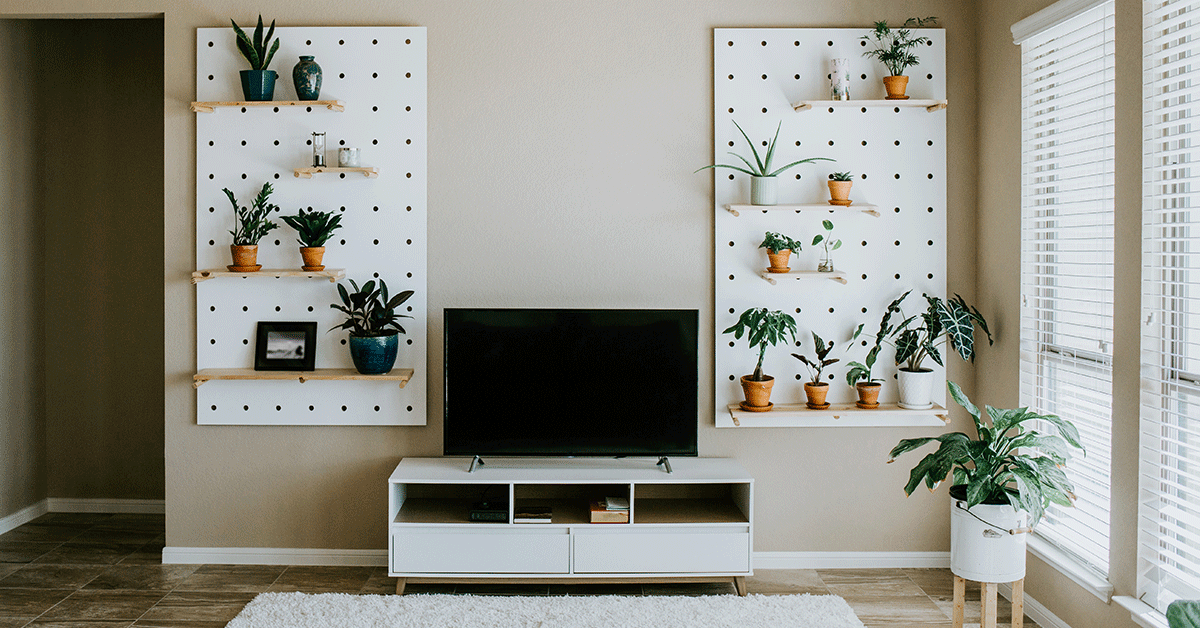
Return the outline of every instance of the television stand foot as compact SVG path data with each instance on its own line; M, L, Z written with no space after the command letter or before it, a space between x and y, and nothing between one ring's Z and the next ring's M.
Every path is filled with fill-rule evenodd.
M468 472L469 473L473 472L476 468L476 466L483 466L485 463L480 456L475 455L472 460L469 467Z
M655 466L662 466L668 474L673 473L669 460L667 456L661 456Z
M747 595L747 588L744 576L734 576L733 581L736 591L739 596L744 597Z
M396 586L396 595L403 595L406 585L406 578L402 577L397 579Z

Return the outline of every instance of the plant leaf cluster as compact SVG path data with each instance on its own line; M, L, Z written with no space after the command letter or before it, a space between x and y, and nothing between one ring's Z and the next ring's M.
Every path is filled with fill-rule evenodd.
M832 231L834 227L833 223L829 220L823 220L822 225L827 234L819 234L815 236L812 242L812 247L824 242L825 259L829 259L831 251L836 250L842 246L841 239L832 239Z
M849 369L846 375L847 384L851 386L856 386L857 382L865 380L868 384L875 382L882 382L882 378L874 378L872 375L872 369L877 359L880 348L881 341L877 338L876 342L867 353L863 363L852 361L848 363ZM864 324L859 324L850 339L851 343L859 338L864 328Z
M911 471L905 491L909 496L923 482L931 492L950 474L954 485L965 485L968 508L981 503L1007 503L1030 514L1030 526L1037 524L1049 503L1070 507L1075 499L1073 488L1063 469L1071 454L1071 447L1083 450L1077 430L1073 424L1054 415L1040 415L1025 408L999 410L986 405L987 421L954 381L947 383L952 398L972 415L977 434L976 440L961 431L938 436L902 440L891 450L889 463L899 456L933 441L939 441L938 450L924 457ZM1041 433L1029 426L1029 421L1043 420L1054 427L1057 434Z
M908 290L894 301L885 309L876 338L876 347L885 342L896 348L895 364L899 366L903 363L908 371L919 371L926 356L940 366L945 366L937 344L945 342L966 361L972 361L975 353L974 334L976 324L986 335L990 346L994 342L985 320L977 309L968 305L958 293L951 300L923 294L927 304L926 310L919 314L906 317L900 305L912 291ZM891 319L896 313L903 319L893 325Z
M781 121L777 128L775 136L766 146L765 158L761 158L753 143L743 129L734 121L735 125L744 137L750 148L754 159L753 163L744 157L733 152L729 153L743 162L747 167L722 164L716 164L700 168L693 172L714 168L727 168L748 174L755 177L773 177L797 165L819 161L836 161L829 158L815 157L795 161L772 171L774 157L779 133L781 128Z
M852 173L848 171L846 172L835 172L830 175L830 180L837 181L852 181Z
M795 343L796 321L792 316L781 311L769 311L765 308L749 308L741 314L737 323L723 331L724 335L733 332L735 339L741 339L744 335L748 335L748 343L751 349L757 348L759 353L757 364L753 373L749 379L753 381L765 381L762 366L767 347L776 345L790 336L792 342Z
M384 280L380 279L377 286L375 280L369 281L360 288L353 280L349 280L354 292L348 291L340 282L337 287L342 304L333 303L330 307L348 315L346 321L330 329L350 329L350 336L363 337L373 337L393 335L397 333L406 333L397 318L413 318L406 314L398 314L394 311L414 294L412 290L407 290L390 297Z
M838 358L829 358L827 357L835 344L831 341L827 343L815 332L811 332L814 344L816 358L811 360L803 355L793 353L791 356L801 361L805 365L809 372L811 377L811 383L816 384L821 384L820 376L824 368L840 361Z
M918 45L931 43L928 37L913 37L908 27L922 27L935 25L936 17L927 18L910 18L904 23L904 27L893 31L884 20L875 22L873 33L860 38L864 41L872 44L876 47L864 52L862 56L875 58L887 68L891 76L903 76L906 69L919 64L919 58L911 51Z
M764 239L759 248L765 248L775 253L778 253L784 250L790 250L794 252L799 252L802 247L801 243L791 238L780 233L772 232L766 232Z
M298 232L298 242L305 247L322 247L332 236L333 232L340 228L341 215L330 212L311 211L306 214L304 209L299 209L297 214L293 216L281 216L281 220Z
M267 202L273 189L269 182L264 184L250 208L240 206L233 192L226 188L222 189L229 199L233 207L235 216L235 229L229 232L233 237L233 244L241 246L258 244L262 237L272 230L278 228L277 224L269 220L269 214L280 209L277 205Z
M263 33L264 25L260 14L252 40L231 18L231 23L236 35L238 49L250 65L250 70L266 70L280 45L280 41L277 37L273 44L269 44L275 30L275 21L273 20L264 39Z

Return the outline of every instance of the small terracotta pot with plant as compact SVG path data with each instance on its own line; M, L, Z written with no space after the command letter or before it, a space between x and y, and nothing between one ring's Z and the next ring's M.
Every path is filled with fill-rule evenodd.
M839 206L850 206L852 202L848 199L853 184L851 172L839 172L830 174L830 180L827 182L831 197L829 204Z
M762 367L766 349L790 338L795 343L796 322L793 317L781 311L769 311L765 308L750 308L743 312L736 324L721 332L734 334L735 339L741 339L743 335L747 336L750 349L758 349L758 359L754 372L740 378L745 398L740 406L743 410L754 412L765 412L771 410L774 405L769 401L774 381L774 377L763 374Z
M800 251L802 247L801 243L788 236L773 232L766 232L760 247L766 249L769 262L768 272L775 273L786 273L790 271L789 258L793 251Z
M257 246L262 237L279 226L269 220L269 213L280 211L278 206L268 202L269 196L274 191L270 183L265 183L250 207L240 206L233 192L226 188L222 190L229 199L233 207L235 219L235 229L229 232L233 237L231 252L234 263L227 268L231 271L238 272L254 272L262 268L257 262Z
M913 37L909 27L923 27L935 25L937 17L909 18L901 29L891 30L886 21L876 22L872 33L861 38L865 43L874 44L874 48L863 53L864 57L872 57L884 64L890 75L883 78L888 100L904 100L910 98L905 94L909 78L903 74L907 68L918 65L920 60L912 51L917 45L930 44L930 39L924 36Z
M810 381L804 384L808 408L818 410L827 409L830 405L826 400L829 389L829 384L821 380L821 374L825 367L837 363L840 359L827 357L835 344L831 341L826 343L813 331L812 336L816 355L815 359L810 359L805 356L793 353L792 356L802 362L808 370L810 375Z
M295 216L281 216L284 222L297 231L301 254L303 261L302 270L312 272L324 270L323 257L325 250L325 244L336 230L341 227L340 222L341 216L330 212L311 211L307 213L301 208Z
M875 343L868 352L863 362L852 361L847 364L850 368L846 375L847 384L855 387L858 396L857 407L864 409L875 409L879 407L878 399L882 388L882 379L872 377L872 370L878 356L883 339L877 335ZM852 343L859 338L865 325L860 324L850 339Z

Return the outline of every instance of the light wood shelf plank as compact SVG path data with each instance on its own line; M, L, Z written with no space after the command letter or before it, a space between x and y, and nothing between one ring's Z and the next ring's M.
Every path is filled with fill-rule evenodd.
M263 269L253 272L238 272L219 269L206 269L192 272L191 283L194 284L211 279L223 277L234 277L243 278L261 276L276 278L324 278L333 283L345 278L346 270L341 269L328 268L322 271L308 271L288 269Z
M237 108L248 107L296 107L301 106L324 107L332 111L340 112L344 111L344 102L340 100L321 100L317 101L217 101L191 102L191 111L195 112L212 113L217 108L233 107Z
M795 111L804 111L816 108L826 108L830 107L839 108L888 107L894 107L909 108L922 107L931 112L946 109L948 105L948 100L942 99L924 99L890 100L847 100L843 101L825 100L810 100L802 101L793 105Z
M634 503L633 521L637 524L654 524L733 523L748 524L748 518L730 499L649 498L635 498Z
M776 404L772 410L767 412L748 412L740 409L739 404L730 404L727 408L734 427L945 427L949 421L949 414L945 407L935 404L929 409L915 410L902 408L895 404L882 404L876 409L860 409L854 403L834 404L824 410L809 410L805 404Z
M816 271L792 270L786 273L775 273L764 270L760 272L761 277L773 285L777 285L777 280L783 279L806 280L816 280L825 279L834 281L843 285L847 285L846 273L839 271L826 272Z
M388 373L380 375L363 375L353 368L323 368L312 371L257 371L253 369L237 368L210 368L199 370L194 376L194 387L197 388L208 381L219 380L279 380L283 381L292 380L302 383L309 381L345 381L350 380L373 381L390 381L399 383L400 388L404 388L415 372L412 368L395 368Z
M876 217L880 216L877 205L863 204L848 206L839 206L826 203L813 203L809 204L790 204L768 205L730 204L724 205L726 209L735 216L740 216L740 211L752 211L756 210L765 211L859 211Z
M374 167L316 167L296 168L293 175L297 178L303 178L310 179L314 174L327 173L361 173L367 178L377 178L379 175L379 169Z

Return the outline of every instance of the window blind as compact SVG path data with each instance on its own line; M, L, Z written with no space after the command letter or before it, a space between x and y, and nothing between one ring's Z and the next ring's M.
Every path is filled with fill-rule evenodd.
M1109 563L1109 539L1113 310L1114 132L1114 2L1110 0L1076 13L1022 39L1022 177L1020 371L1020 403L1042 414L1056 414L1078 427L1087 456L1074 455L1066 470L1078 495L1073 509L1052 505L1037 528L1037 534L1106 576Z
M1140 599L1161 611L1176 598L1200 599L1200 221L1196 162L1200 161L1200 103L1200 1L1148 0L1144 2L1144 93L1142 322L1140 477L1138 544L1138 591Z

